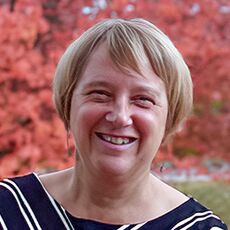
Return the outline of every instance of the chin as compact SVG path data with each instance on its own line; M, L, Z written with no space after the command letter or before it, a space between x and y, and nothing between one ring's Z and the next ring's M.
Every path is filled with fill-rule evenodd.
M131 172L133 167L132 166L130 163L123 159L105 159L103 160L98 160L97 165L98 170L107 175L114 176L124 176L130 173Z

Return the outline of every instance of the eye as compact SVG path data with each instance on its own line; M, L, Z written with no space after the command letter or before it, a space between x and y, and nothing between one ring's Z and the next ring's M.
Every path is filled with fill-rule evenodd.
M98 102L107 102L110 98L110 93L104 90L93 90L87 93L87 95L91 97L93 101Z
M135 104L141 107L148 108L154 105L155 105L155 101L150 97L146 96L143 95L142 97L142 95L140 96L135 97L133 101L134 101Z

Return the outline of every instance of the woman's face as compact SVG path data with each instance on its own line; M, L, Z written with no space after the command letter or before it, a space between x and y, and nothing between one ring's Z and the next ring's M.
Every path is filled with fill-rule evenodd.
M117 175L133 175L137 173L149 173L152 161L161 143L164 134L167 116L168 108L167 96L164 83L153 71L146 57L143 57L143 61L141 70L143 75L138 74L130 69L129 74L122 72L116 68L109 56L107 49L106 44L101 44L91 56L84 72L74 91L71 103L70 120L70 125L78 153L80 157L80 165L82 169L92 173L103 173Z

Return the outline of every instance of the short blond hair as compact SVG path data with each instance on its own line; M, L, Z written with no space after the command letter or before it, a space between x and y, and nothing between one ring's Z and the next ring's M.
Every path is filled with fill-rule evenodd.
M106 19L96 24L85 32L68 47L58 63L53 83L53 94L55 106L59 115L63 121L66 128L69 129L70 115L70 110L72 95L77 83L81 77L83 70L85 69L91 54L101 43L106 42L108 46L108 51L113 62L123 71L129 67L140 74L139 62L140 64L144 55L146 55L154 71L165 83L168 100L168 113L165 134L165 138L176 132L185 119L191 112L193 101L193 90L190 72L182 56L167 36L163 32L150 22L143 19L132 19L128 20L122 19Z

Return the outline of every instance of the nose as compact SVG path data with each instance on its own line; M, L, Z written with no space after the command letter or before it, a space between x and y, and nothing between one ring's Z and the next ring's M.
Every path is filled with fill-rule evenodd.
M111 111L110 111L106 114L105 119L113 124L116 128L120 128L132 125L133 123L133 119L132 121L130 109L128 103L120 101L116 103L116 105L111 108Z

